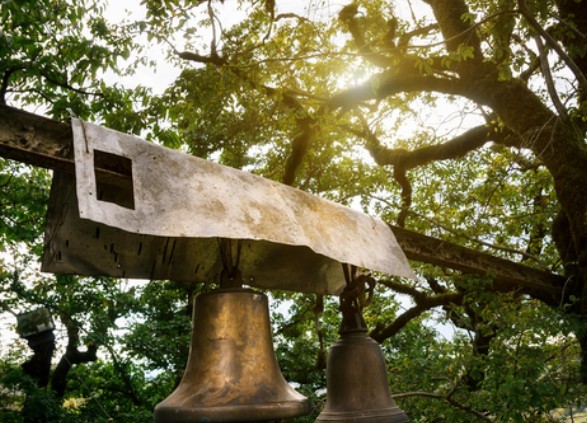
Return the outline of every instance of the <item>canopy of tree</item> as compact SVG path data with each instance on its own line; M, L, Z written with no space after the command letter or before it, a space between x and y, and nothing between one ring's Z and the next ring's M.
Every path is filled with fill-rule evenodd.
M358 1L342 5L310 0L297 5L271 0L141 0L142 16L114 24L108 21L103 0L8 0L0 7L0 103L42 112L59 121L75 115L191 154L256 173L378 216L389 223L563 276L556 294L498 283L490 270L476 277L429 263L412 263L421 280L414 282L377 274L374 298L364 312L371 336L381 343L388 364L390 386L401 408L416 422L421 421L559 421L564 413L582 404L587 377L587 11L583 0L446 0ZM15 315L42 306L49 307L58 326L56 342L31 357L22 339L4 345L0 359L0 420L8 422L59 421L151 421L154 405L169 394L180 377L188 354L191 298L206 287L167 281L140 282L40 274L37 270L50 177L46 171L2 159L0 169L0 309ZM324 401L325 357L340 324L337 298L272 291L274 338L282 371L315 404L315 415L294 421L313 421ZM124 83L151 66L150 50L164 45L169 65L180 71L172 85L155 89ZM456 329L446 338L434 328L441 324ZM51 369L46 365L54 355L57 364Z

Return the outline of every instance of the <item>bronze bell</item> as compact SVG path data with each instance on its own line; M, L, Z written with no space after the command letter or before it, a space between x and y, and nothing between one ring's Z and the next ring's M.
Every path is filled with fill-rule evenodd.
M155 422L161 423L224 422L244 422L280 419L305 415L311 412L309 401L287 384L279 368L274 352L270 327L267 296L248 289L221 289L198 295L195 300L192 336L189 359L182 379L175 391L155 407Z
M361 313L362 307L371 300L364 298L365 290L363 286L364 279L359 278L347 279L347 285L340 298L340 308L342 312L342 323L339 331L340 337L330 348L327 363L327 400L324 408L315 422L360 423L408 423L409 419L393 400L388 383L384 358L379 344L367 335L367 329Z
M327 422L350 423L360 422L371 423L405 423L410 420L395 403L389 389L384 360L379 344L367 335L366 331L342 332L339 340L332 345L329 352L327 367L327 399L325 407L315 422Z

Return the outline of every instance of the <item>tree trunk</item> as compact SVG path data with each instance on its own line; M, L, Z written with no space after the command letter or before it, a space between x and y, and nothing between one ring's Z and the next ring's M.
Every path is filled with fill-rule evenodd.
M542 161L552 175L555 189L560 206L560 214L552 228L552 234L563 261L566 280L563 290L563 294L557 304L549 304L556 307L564 306L564 311L569 314L581 324L575 333L581 345L583 358L581 375L583 383L587 383L587 194L587 149L584 139L584 134L570 122L563 122L557 115L545 108L536 96L523 86L514 84L507 84L510 94L507 98L501 95L490 104L506 125L520 136L521 142L520 147L528 148Z
M63 355L54 371L51 384L52 389L54 390L59 397L63 397L65 393L68 373L74 365L98 360L97 359L97 345L91 344L85 352L81 352L77 349L68 349L64 355Z
M51 361L55 347L55 337L52 330L35 335L26 338L29 346L34 352L34 354L29 360L22 364L22 370L36 381L38 386L42 388L48 386L49 377L51 366Z
M587 147L585 143L585 129L579 119L574 122L567 116L559 116L547 107L544 102L519 79L500 80L497 66L489 61L483 62L481 49L474 29L460 18L468 9L464 0L426 0L431 6L439 24L448 49L456 52L461 44L473 47L475 53L473 59L461 62L457 70L460 81L466 88L466 96L477 103L491 108L503 122L508 129L518 136L518 141L507 145L528 149L546 166L553 178L554 186L561 209L557 224L553 225L553 238L556 242L567 274L560 301L548 305L556 307L565 306L564 310L580 322L576 334L582 349L583 360L581 371L582 381L587 383L587 183ZM583 3L569 0L557 0L562 15L573 19L582 30L587 28L587 13ZM579 42L571 37L567 40L560 38L580 69L587 69L586 55L581 51L583 41ZM571 245L559 244L569 240Z

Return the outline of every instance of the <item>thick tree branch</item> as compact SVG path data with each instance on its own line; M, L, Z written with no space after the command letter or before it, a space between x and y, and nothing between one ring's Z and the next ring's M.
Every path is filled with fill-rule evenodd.
M534 38L539 54L540 62L543 76L545 80L548 92L555 108L561 118L567 122L569 122L569 118L566 109L562 103L557 93L548 60L547 53L542 42L541 36L537 35Z
M369 334L369 336L379 343L383 342L387 339L394 336L396 334L402 329L412 320L434 307L426 307L422 305L416 305L406 310L405 312L394 319L391 324L384 326L379 322L374 329Z
M482 125L473 128L447 142L440 144L427 146L411 151L401 148L386 148L368 128L355 132L367 140L367 148L375 161L381 166L388 165L399 166L405 169L409 169L427 164L433 161L445 160L457 158L461 157L483 146L488 142L496 139L498 135L490 125Z
M297 120L298 127L299 131L295 135L292 140L292 148L291 153L286 162L284 175L282 182L287 185L292 185L295 181L297 170L298 170L309 147L310 142L316 132L316 122L314 118L308 117Z
M532 260L542 268L546 270L548 267L544 261L540 259L539 254L540 252L535 249L534 245L541 242L541 238L536 239L533 237L530 241L527 249L524 251L484 241L467 235L459 231L457 231L441 223L434 219L429 218L419 213L413 211L409 211L409 214L413 215L430 223L458 237L492 249L522 256L521 262ZM546 234L541 230L536 236L542 235L542 239ZM529 245L533 245L532 249Z
M386 68L393 65L393 60L373 50L369 44L365 39L363 30L360 23L356 18L356 14L358 13L358 8L356 3L351 3L342 9L339 14L340 21L344 23L351 34L359 52L366 60L379 67Z
M192 61L200 63L208 64L213 64L218 66L222 66L227 63L226 59L217 55L204 56L193 52L185 51L181 51L174 50L176 55L180 58L185 60Z
M397 333L413 319L421 315L425 312L433 308L444 305L455 304L461 304L464 295L461 291L456 293L450 292L429 296L413 288L391 280L379 280L380 283L397 292L406 294L411 296L416 304L398 317L390 324L386 326L378 325L371 331L370 336L380 343Z
M461 80L446 78L442 78L426 75L419 75L414 73L413 63L406 61L392 71L383 72L375 75L362 84L339 92L333 95L327 103L330 110L335 110L339 108L352 108L360 105L366 101L371 100L382 100L389 96L396 94L410 92L436 92L457 95L467 97L469 89Z
M519 79L526 83L527 83L531 76L541 67L541 62L540 60L537 56L533 61L528 67L528 68L523 71L519 74Z
M282 182L287 185L293 185L297 171L303 160L309 146L309 144L317 129L317 118L310 116L297 97L298 93L291 90L280 90L264 85L259 86L251 81L252 85L265 92L265 94L277 99L282 105L288 108L294 109L296 113L296 120L297 132L293 135L291 153L286 162L284 176ZM325 112L325 108L320 108L315 115L319 116Z
M474 62L479 63L483 60L480 40L470 24L463 18L469 15L469 10L466 4L463 0L425 0L432 8L440 28L448 50L453 52L457 51L461 45L468 45L474 47ZM460 68L461 72L466 71L466 74L470 75L471 70L468 65Z
M325 331L322 319L323 319L324 309L324 295L317 294L315 300L315 305L312 311L314 321L314 325L316 333L318 338L318 342L319 346L316 359L316 369L321 370L326 369L327 357L327 348L325 338Z
M557 37L565 47L567 52L581 70L584 75L587 75L587 56L583 52L584 47L587 40L587 10L582 2L578 2L571 0L555 0L560 16L552 16L564 25L563 31L556 31Z
M52 378L51 386L58 396L62 398L65 393L67 382L67 377L71 368L75 365L95 361L97 360L97 352L98 346L94 343L89 344L86 351L79 351L79 327L77 323L67 315L61 314L60 318L62 322L66 327L68 335L68 343L65 354L61 358L53 373Z
M454 307L448 306L444 307L448 317L456 326L473 333L472 345L473 349L472 352L473 356L477 358L478 364L472 363L467 366L466 371L461 378L461 381L468 386L469 390L474 391L480 389L481 384L485 377L483 362L488 355L490 343L497 335L498 326L496 324L489 322L472 307L468 304L464 304L464 309L465 313L461 313Z
M210 43L210 51L211 49L210 57L218 57L217 50L217 34L215 22L216 18L214 11L212 7L212 0L208 0L207 7L207 11L209 16L212 32L212 39Z
M51 387L59 397L63 397L65 393L67 381L67 376L72 367L77 364L81 364L96 361L97 359L97 350L98 348L96 344L90 344L84 352L78 350L77 348L69 350L63 355L53 373Z
M231 68L231 71L257 89L261 90L267 95L278 100L284 106L296 110L296 121L298 130L292 140L292 151L286 163L283 183L289 185L294 183L297 170L302 162L309 145L311 139L315 131L315 119L308 115L301 103L296 97L297 94L290 90L280 90L266 85L258 84L247 77L236 68ZM183 59L208 64L212 64L221 67L228 63L226 58L218 56L213 49L211 56L204 56L191 52L179 52L172 46L176 55Z
M497 336L497 332L492 329L487 332L480 330L474 330L474 337L472 342L473 350L473 356L483 363L489 354L489 347L492 340ZM469 390L474 391L481 389L482 382L485 378L485 366L483 366L481 371L477 370L474 366L470 366L466 371L461 380L468 386Z
M358 106L371 99L381 99L397 93L416 90L435 91L451 94L466 95L466 87L452 79L413 74L413 64L407 59L403 66L405 70L401 71L402 66L398 66L393 72L384 72L374 76L364 84L340 92L324 102L323 106L315 113L315 117L309 116L293 93L264 86L256 87L263 90L270 96L280 95L280 100L284 105L295 108L298 112L297 125L298 129L292 141L292 151L287 161L283 183L293 185L297 171L305 156L312 138L318 130L317 120L322 114L340 109L351 109ZM177 56L183 59L222 66L228 63L226 59L213 54L209 56L204 56L191 52L179 52L174 49ZM237 69L231 70L248 81Z
M494 290L502 292L509 292L518 290L544 302L553 307L559 307L562 301L566 301L565 293L563 287L567 281L563 277L546 272L483 253L427 236L403 228L389 225L408 259L432 264L461 271L466 274L491 275Z
M463 88L453 80L424 76L401 76L382 73L372 78L365 83L356 87L342 91L335 95L329 100L316 112L316 116L320 116L328 111L331 112L338 109L352 109L371 99L381 99L396 93L423 89L433 91L438 91L455 94L463 94ZM317 118L306 116L298 119L299 131L292 142L292 153L286 165L286 171L283 179L283 183L290 185L294 182L297 171L308 148L310 142L317 129Z
M26 338L29 346L33 351L34 353L32 357L22 364L23 371L34 379L39 387L44 387L48 386L51 367L51 362L55 348L55 337L52 330L52 331L25 337Z
M540 218L537 223L531 229L529 238L526 250L526 254L522 261L523 262L529 258L534 257L539 257L542 251L544 239L548 234L548 228L545 221ZM540 192L533 197L533 212L537 215L544 214L546 206L548 203L548 197Z

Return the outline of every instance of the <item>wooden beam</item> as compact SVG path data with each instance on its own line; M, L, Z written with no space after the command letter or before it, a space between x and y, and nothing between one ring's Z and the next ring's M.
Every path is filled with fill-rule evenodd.
M409 259L432 264L471 274L491 274L498 289L522 289L534 296L550 303L560 301L565 280L559 275L536 269L445 241L427 236L395 226L391 227L398 241ZM68 173L74 173L74 165L72 153L72 133L69 125L6 106L0 106L0 156L33 165ZM116 175L120 178L125 175Z
M0 104L0 157L3 157L36 166L58 171L62 173L75 174L75 166L73 158L73 138L71 126L60 122ZM104 169L96 166L97 177L104 183L119 186L129 182L130 178L128 174L116 172L110 169Z
M552 305L558 304L561 300L565 278L553 273L541 270L452 243L395 226L390 225L399 243L409 260L433 264L442 267L456 270L469 274L479 274L492 276L494 286L500 290L511 290L517 288Z
M36 166L73 174L74 172L72 133L70 125L62 123L30 113L6 106L0 104L0 156Z

